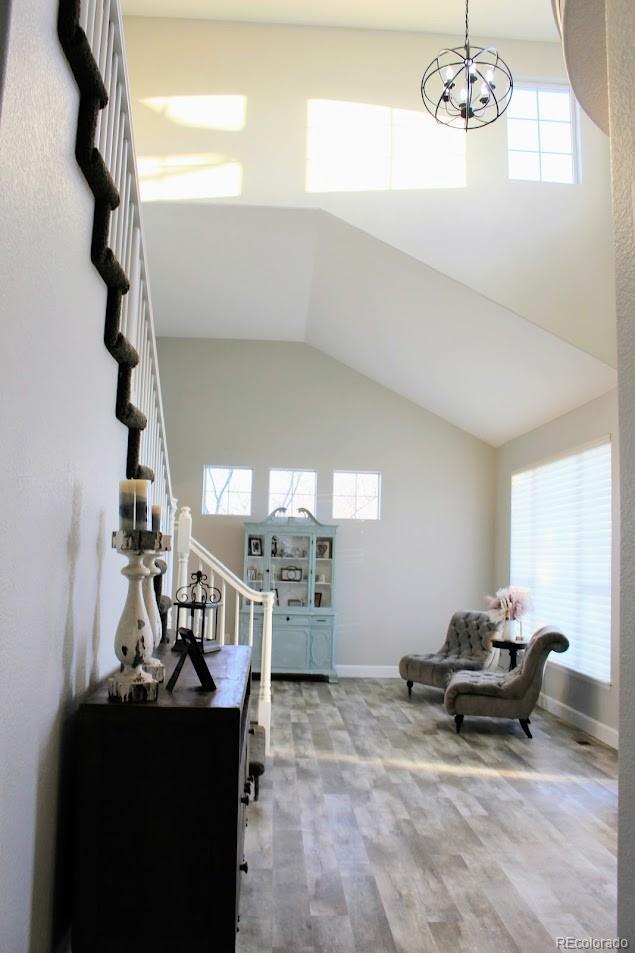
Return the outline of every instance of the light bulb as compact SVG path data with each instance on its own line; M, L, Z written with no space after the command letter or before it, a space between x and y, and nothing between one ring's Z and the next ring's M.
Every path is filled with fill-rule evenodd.
M452 66L448 66L445 72L445 77L446 81L451 81L454 77L454 71Z
M465 87L461 89L459 97L460 101L464 103L467 101L467 91Z
M487 72L486 76L487 82L491 84L494 79L494 69L490 68Z

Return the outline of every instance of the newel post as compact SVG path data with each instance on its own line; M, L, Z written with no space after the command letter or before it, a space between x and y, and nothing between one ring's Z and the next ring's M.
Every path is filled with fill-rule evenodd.
M263 630L259 696L258 715L258 724L265 729L265 735L266 753L270 753L271 713L271 664L272 642L272 627L274 596L274 592L264 592L263 597Z
M176 534L176 548L177 566L175 591L188 584L188 570L192 525L191 511L189 506L183 506L179 513Z

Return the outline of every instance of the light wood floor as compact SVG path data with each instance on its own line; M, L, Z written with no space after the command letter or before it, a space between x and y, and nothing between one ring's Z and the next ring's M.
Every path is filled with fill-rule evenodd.
M459 738L437 692L416 686L410 702L403 681L347 679L337 685L309 682L274 682L273 755L261 785L261 801L250 806L246 850L249 865L241 903L239 953L533 953L552 951L557 936L609 938L615 936L616 852L616 755L600 744L578 745L579 734L538 709L532 718L533 741L526 739L517 723L467 719Z

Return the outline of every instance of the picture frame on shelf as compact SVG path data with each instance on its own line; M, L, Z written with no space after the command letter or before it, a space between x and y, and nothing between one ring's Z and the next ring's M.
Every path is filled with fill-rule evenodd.
M256 581L256 571L254 567L248 567L247 570L247 581L250 582Z
M289 582L298 582L302 581L303 573L302 568L293 566L288 566L284 567L280 567L279 576L280 581Z
M280 605L279 597L279 593L277 588L274 588L275 597L274 602L275 605L278 606Z
M261 557L263 554L263 544L262 537L258 536L250 536L248 540L248 548L250 556L256 556Z
M302 607L304 602L300 599L294 598L289 598L287 601L287 606L291 608L292 607Z
M314 594L314 606L317 608L321 607L322 597L322 593L318 591L317 590Z
M316 555L318 559L332 559L332 540L328 537L324 537L322 538L317 538L316 543Z

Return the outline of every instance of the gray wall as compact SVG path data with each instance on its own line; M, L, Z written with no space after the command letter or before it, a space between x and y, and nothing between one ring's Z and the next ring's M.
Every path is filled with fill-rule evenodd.
M616 254L616 273L618 337L619 407L621 454L622 523L621 528L621 615L622 619L620 661L622 691L620 697L620 754L618 880L618 926L620 935L635 943L635 774L635 635L633 623L635 616L635 253L635 114L631 107L631 94L623 84L624 71L632 71L635 60L635 6L631 0L607 0L606 9L610 121Z
M480 606L492 585L494 449L304 344L163 338L159 342L159 358L173 478L179 503L192 506L194 536L237 572L242 573L243 518L201 515L203 464L246 465L254 468L254 518L266 516L269 468L275 466L314 469L318 472L317 518L331 523L330 497L333 468L382 471L382 519L377 522L341 521L339 559L337 664L341 666L395 666L404 652L432 650L441 643L451 612L457 608Z
M511 497L511 476L514 471L532 466L554 456L608 436L612 437L613 459L613 547L612 566L613 588L611 661L612 683L607 685L569 671L553 663L547 666L543 687L545 705L557 714L602 738L606 742L617 747L619 675L619 490L617 419L617 392L614 391L508 443L498 450L497 464L496 577L502 586L509 578L510 561Z
M2 621L0 683L0 947L4 953L48 953L65 928L69 831L68 719L77 698L92 681L114 668L113 633L124 595L120 559L108 547L109 531L117 526L117 483L125 468L126 431L114 418L117 371L103 344L106 290L89 259L93 200L74 159L78 95L56 34L57 4L46 0L21 0L13 5L0 140L0 374L2 381L0 416L2 531L0 535L0 617Z

